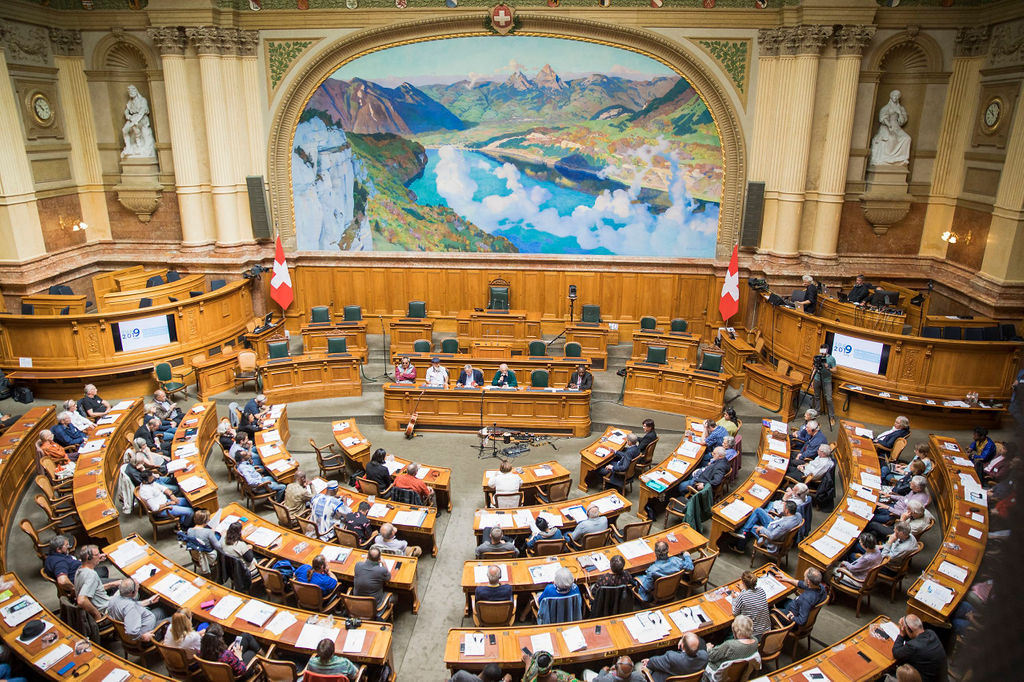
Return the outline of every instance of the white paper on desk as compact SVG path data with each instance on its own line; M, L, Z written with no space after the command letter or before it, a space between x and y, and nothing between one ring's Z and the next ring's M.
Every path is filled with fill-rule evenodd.
M119 668L117 668L106 675L101 682L124 682L129 679L130 679L131 675L129 671Z
M393 475L397 472L404 468L405 464L403 463L392 460L386 460L385 465L390 475Z
M494 512L481 512L479 519L480 529L499 527L510 527L514 525L514 516L510 515L493 513Z
M170 473L177 471L186 469L190 463L187 459L177 459L171 461L167 463L166 468L167 472Z
M550 528L560 528L563 524L563 517L558 511L552 512L543 511L538 514L538 518L545 518Z
M332 425L332 429L336 432L349 430L350 426L349 422L345 421L337 422Z
M110 560L119 567L123 567L132 563L146 556L146 551L140 544L133 542L126 542L108 555Z
M418 527L422 526L427 514L426 510L404 510L396 512L393 520L393 524L403 526Z
M101 426L109 424L113 424L117 422L121 415L119 414L112 414L114 415L109 415L99 418L96 423Z
M367 516L374 518L383 518L387 516L388 510L386 504L375 502L367 512Z
M579 626L574 626L561 631L561 635L566 646L569 651L573 652L587 648L587 642Z
M847 509L852 513L866 520L870 520L873 516L874 510L873 506L855 498L847 498Z
M686 440L677 449L677 453L689 459L695 458L700 451L701 447L699 444Z
M206 484L206 480L199 476L192 476L179 482L179 487L186 493L202 488Z
M326 638L334 641L340 632L340 628L330 628L314 623L305 623L296 641L296 647L303 649L316 649L319 642ZM363 630L354 630L348 632L359 632L365 634ZM360 638L360 647L354 650L358 652L361 648L362 641Z
M543 466L536 467L532 470L535 477L539 478L548 477L554 475L554 473L550 466L545 465Z
M983 535L982 531L978 529L974 528L970 528L968 531L968 535L973 538L977 539L981 539Z
M595 500L593 503L597 508L601 514L606 514L622 507L622 500L614 493Z
M983 523L985 519L983 515L979 513L973 513L973 512L969 514L969 518L974 521L979 523Z
M481 633L465 633L463 640L463 655L468 656L483 656L486 652L486 636Z
M240 517L233 515L228 515L222 519L217 524L215 528L216 532L222 534L226 533L227 528L233 523L240 520Z
M327 488L327 483L324 479L317 477L311 481L311 485L314 496L320 494Z
M106 439L91 439L81 445L78 451L79 455L99 451L104 445Z
M281 442L280 432L276 429L269 429L271 430L262 431L261 434L262 441L266 443L272 443Z
M420 466L415 477L423 481L428 473L429 474L431 470L429 467L424 466Z
M706 616L700 606L685 607L670 613L669 617L680 631L686 632L698 629L704 624L700 616Z
M951 459L956 465L965 467L969 467L973 466L970 460L959 456L955 456Z
M247 536L246 540L252 544L262 547L269 547L281 537L281 533L277 532L265 527L259 527Z
M987 507L987 491L980 488L965 488L964 495L966 501L975 504L985 507Z
M966 579L969 573L968 569L965 568L944 560L938 567L938 572L942 573L952 578L958 582L963 583Z
M265 464L266 468L271 471L278 473L280 473L288 469L291 465L290 460L286 459L281 459L274 462L269 463Z
M947 450L954 452L959 452L960 450L958 443L951 441L943 441L943 447Z
M765 467L780 471L786 471L788 468L788 459L774 455L770 455L764 461Z
M666 465L667 470L679 474L685 474L689 466L687 462L681 459L676 458L672 458Z
M488 569L491 564L485 565L474 565L474 582L478 584L487 584L489 581L487 574ZM507 564L494 564L499 566L501 573L500 582L508 582L509 580Z
M608 455L612 454L612 452L609 448L603 447L599 447L595 449L594 453L596 457L602 458Z
M270 416L275 419L280 418L283 413L286 406L282 404L277 404L270 406L269 411Z
M137 583L141 584L151 577L152 577L153 573L158 567L151 563L147 563L136 570L131 576L135 581Z
M331 545L324 545L320 553L323 555L328 562L344 563L348 558L352 552L352 548L342 547Z
M769 447L769 451L781 454L785 454L788 452L786 444L784 441L773 439L775 438L768 438Z
M634 640L640 643L647 643L657 640L671 632L671 628L661 615L660 611L649 611L639 613L623 620L623 621Z
M352 436L341 439L341 444L347 448L353 447L360 444L364 442L362 439Z
M127 410L133 405L133 401L129 400L123 400L111 407L111 412L119 412Z
M586 562L592 564L597 570L602 572L610 570L610 559L603 553L596 552L589 555L584 556L577 559L581 566L585 566Z
M210 609L210 616L218 620L224 620L231 616L244 602L241 598L234 595L227 595L220 599L214 607Z
M871 489L854 482L851 482L850 489L854 491L856 495L872 503L877 502L878 496Z
M24 595L9 605L0 610L6 624L10 627L14 627L34 616L42 611L42 606L34 599L28 595ZM23 607L13 612L12 608L23 603L28 605Z
M936 610L942 610L953 598L955 592L927 578L915 596L917 600Z
M860 471L860 477L861 481L864 486L877 490L881 488L881 479L879 475L868 472Z
M257 449L261 457L270 457L281 453L281 449L279 445L275 444L262 444Z
M899 625L891 621L886 621L879 624L879 628L889 636L894 641L900 633Z
M587 512L581 505L572 505L561 510L561 513L576 522L581 522L587 518Z
M513 514L514 524L518 527L531 527L534 523L534 518L532 512L527 509L518 509Z
M829 558L833 558L845 549L845 545L826 535L812 542L810 545L823 555Z
M770 424L769 426L771 431L782 434L787 434L787 424L777 420L770 420Z
M290 612L282 610L278 612L272 620L267 624L265 629L272 633L276 637L280 637L283 632L298 621Z
M836 519L832 526L826 534L844 544L849 544L860 535L860 529L854 524L840 517Z
M644 539L640 538L632 541L621 543L615 547L623 557L628 560L649 554L653 554L653 550L650 546Z
M185 579L173 573L168 573L151 587L154 591L170 600L176 604L181 606L199 592L199 589Z
M64 643L61 643L56 646L44 656L35 662L35 666L43 670L47 670L66 657L74 652L72 647Z
M273 616L277 609L271 604L254 599L249 599L238 613L237 617L247 621L257 627L261 627Z
M562 568L561 562L556 561L550 562L529 567L529 571L534 584L541 584L553 582L554 576L557 571Z
M749 490L749 493L755 497L762 500L766 499L772 492L759 484L753 484Z
M855 427L855 435L870 439L874 438L872 430L862 427Z
M174 451L174 455L176 458L189 457L199 454L197 446L193 443L188 443L177 447Z
M531 648L534 652L543 651L551 653L555 652L550 632L544 632L536 635L532 635L530 639L531 643Z
M750 513L754 509L751 505L741 499L737 499L720 510L722 515L733 521L738 521Z
M764 590L766 597L769 601L774 597L788 589L783 584L770 574L765 574L758 577L756 586Z
M615 432L606 439L607 441L618 445L622 445L625 441L625 435Z
M116 427L110 426L95 430L92 435L95 437L106 436L112 433L116 430Z

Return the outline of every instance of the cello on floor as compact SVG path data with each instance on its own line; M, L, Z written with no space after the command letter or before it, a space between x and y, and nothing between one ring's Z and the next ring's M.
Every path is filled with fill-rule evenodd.
M414 436L414 432L418 416L417 410L419 403L425 392L426 388L424 388L418 396L410 414L408 422L405 431L405 439L412 439Z

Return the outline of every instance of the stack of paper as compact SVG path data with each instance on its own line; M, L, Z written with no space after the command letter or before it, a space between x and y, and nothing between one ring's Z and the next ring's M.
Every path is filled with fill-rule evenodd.
M627 560L633 559L644 555L653 554L653 550L647 542L642 538L619 544L616 547L620 554Z
M323 555L328 562L343 563L347 560L351 553L352 549L350 548L331 545L324 545L320 553Z
M787 432L787 426L785 423L775 420L770 420L770 430L773 432L785 435Z
M557 512L551 513L543 511L538 514L538 518L543 518L547 521L549 528L561 527L563 524L563 518L561 514Z
M598 447L595 451L595 457L602 458L612 454L612 452L609 448L603 447Z
M273 472L280 473L286 470L290 467L290 460L286 459L281 459L267 464L265 464L266 468Z
M186 580L172 573L168 573L151 587L153 590L180 606L199 593L199 589Z
M846 545L840 543L827 535L812 542L811 545L813 547L824 556L829 558L833 558L846 548Z
M101 682L125 682L131 678L129 671L119 668L115 668L102 679Z
M343 447L350 448L360 444L364 442L362 439L352 436L341 439L341 444Z
M622 503L621 499L615 494L611 494L595 500L593 503L603 515L621 507Z
M254 599L249 599L236 616L258 627L262 627L277 610L274 606L266 602ZM312 648L315 648L315 642Z
M860 529L854 524L840 517L835 520L827 535L844 544L849 544L860 535Z
M527 509L517 509L513 514L514 524L518 527L525 527L532 526L534 522L534 518L531 511Z
M248 535L246 539L252 544L262 547L269 547L281 537L281 534L265 527L260 527Z
M235 612L243 603L241 598L234 595L227 595L219 600L215 606L210 609L210 617L220 620L225 620Z
M123 400L111 407L111 412L118 412L127 410L132 407L133 401L129 400Z
M860 471L860 477L861 481L864 486L877 490L881 487L881 480L879 475L870 472Z
M394 461L396 460L386 460L385 465L390 475L393 475L405 467L405 463Z
M367 514L370 517L379 518L383 518L387 516L389 510L386 504L378 502L375 502L368 511Z
M649 611L639 613L623 620L630 634L637 643L648 643L668 636L671 632L671 627L659 611Z
M276 429L269 429L271 430L262 431L261 434L262 441L266 443L272 443L281 442L280 432Z
M683 632L686 632L698 629L708 622L708 618L699 605L692 607L686 607L670 613L669 616L679 630Z
M680 455L689 459L694 459L700 451L701 447L700 445L688 440L682 443L678 448L676 452Z
M97 425L101 426L110 424L114 424L120 418L121 414L113 414L102 417L96 421Z
M168 473L172 473L176 471L184 470L189 466L190 462L185 459L177 459L172 461L171 461L166 464L166 469Z
M424 510L414 510L410 511L404 510L396 512L393 522L396 525L417 527L421 527L428 513Z
M485 584L489 582L487 574L490 564L486 565L474 565L474 582L478 584ZM508 569L507 564L494 564L499 566L501 573L500 582L505 583L509 582Z
M584 569L588 566L594 566L597 571L603 572L610 569L610 561L607 556L601 553L595 553L587 555L580 556L576 559Z
M266 629L272 633L276 637L280 637L283 632L298 621L289 611L281 610L275 616L266 626Z
M193 443L188 443L178 447L174 451L174 456L177 458L193 456L199 454L197 446Z
M324 639L330 639L334 641L340 633L340 628L331 628L315 623L305 623L296 641L296 647L303 649L316 649L320 641ZM358 632L364 632L360 630Z
M736 522L742 519L750 513L754 509L751 505L741 499L738 499L727 505L720 510L721 514L732 521Z
M105 439L93 439L87 441L79 447L78 454L80 455L98 451L105 445Z
M545 465L533 468L533 472L535 477L540 478L552 476L554 475L554 473L550 466Z
M943 561L938 568L938 572L942 573L961 583L965 581L969 573L968 569L957 565L948 561Z
M332 425L333 431L337 432L349 430L350 426L349 422L345 421L337 422Z
M418 470L416 476L419 480L424 480L426 476L430 473L431 469L428 467L421 465Z
M964 467L969 467L973 466L970 460L957 456L953 456L952 460L956 465Z
M786 458L774 455L769 455L764 462L766 467L780 471L786 471L788 468L788 461Z
M870 520L873 516L874 510L873 506L855 498L846 498L847 509L854 514L866 520Z
M268 408L270 416L275 419L280 418L284 411L286 405L282 404L275 404Z
M96 429L93 433L93 437L99 437L106 436L114 432L117 428L110 426L102 428Z
M186 493L192 492L201 488L206 484L206 480L199 476L192 476L179 482L179 487Z
M486 636L481 633L466 633L464 636L462 651L463 655L468 656L483 656L486 652Z
M762 500L766 499L772 492L759 484L753 484L749 490L750 494L755 497Z
M855 434L869 439L873 439L873 432L869 429L861 427L855 427ZM882 397L888 397L887 394Z
M684 460L676 458L673 458L668 461L666 466L667 470L681 475L686 473L689 467L688 463Z
M587 517L587 512L581 505L574 505L561 510L562 514L568 517L577 523L586 519Z
M481 529L495 527L509 528L513 526L515 522L513 515L500 514L489 512L481 512L479 522Z
M115 550L109 553L109 558L117 567L122 567L130 564L146 556L146 552L143 546L134 542L126 542Z
M705 434L705 425L701 422L692 422L689 426L690 430L696 433L701 434Z
M563 566L557 561L537 565L529 567L529 571L534 584L541 584L553 582L555 573Z
M785 441L779 440L772 438L768 438L769 447L769 451L781 454L786 454L788 451L787 445Z
M943 447L947 450L954 452L958 452L961 450L957 442L951 441L943 441Z
M62 642L56 646L44 656L36 661L34 665L43 670L47 670L51 668L67 656L73 653L72 647Z
M555 652L550 632L545 632L531 636L531 648L534 652L545 651L551 653Z
M618 445L622 445L625 441L625 434L618 431L614 431L609 435L607 439L608 441Z
M812 667L803 671L803 676L807 682L829 682L831 678L829 678L819 667Z
M137 583L142 584L151 577L158 569L153 563L147 563L136 570L131 576Z
M767 573L757 578L757 586L764 590L766 597L769 601L775 596L784 592L788 588L770 574Z
M34 616L42 611L42 606L31 597L26 595L15 601L11 604L0 609L0 615L2 615L6 624L10 627L14 627Z
M561 635L568 651L573 652L587 648L587 643L583 633L579 626L574 626L561 631Z
M927 578L923 583L915 596L917 600L935 610L940 612L953 598L955 592Z

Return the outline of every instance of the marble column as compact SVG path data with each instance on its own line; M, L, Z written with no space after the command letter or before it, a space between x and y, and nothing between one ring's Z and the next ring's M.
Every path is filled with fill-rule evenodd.
M5 50L0 45L0 121L4 122L0 127L0 183L0 262L5 261L21 262L45 253L45 247L34 189L34 181L25 146L22 117L8 69Z
M89 227L85 234L88 241L111 240L111 230L104 188L91 98L86 77L80 31L51 28L49 32L57 73L58 90L64 114L63 119L66 138L70 146L69 159L73 179L78 192L82 219Z
M974 125L973 113L980 96L980 73L988 49L989 27L973 27L959 30L956 39L956 53L947 91L931 180L931 188L919 250L920 255L944 258L948 245L939 236L952 228L957 198L962 189L964 177L964 153L969 147Z
M770 184L769 172L772 166L772 160L776 153L775 144L777 125L776 116L778 112L778 57L781 40L780 29L760 29L758 36L758 80L755 103L754 135L752 145L749 180L765 182L766 191ZM774 231L769 236L767 221L763 220L760 247L770 247L774 240Z
M246 119L245 100L242 67L239 55L239 29L221 29L222 48L220 61L225 87L226 116L230 122L229 129L232 159L232 178L234 186L237 219L235 241L252 241L251 222L245 178L249 171L248 124Z
M196 136L192 121L190 90L186 72L185 53L188 41L181 27L153 27L148 29L149 36L160 52L166 92L168 120L177 197L182 230L182 243L188 247L212 243L216 239L215 227L208 223L203 206L203 190Z
M220 60L222 45L220 29L214 26L186 27L185 32L199 57L204 119L206 131L207 152L209 160L211 192L213 202L216 239L218 244L238 244L237 215L231 137L227 129L238 123L227 116L228 109L225 99L225 85Z
M247 170L248 175L266 175L267 137L264 126L264 112L260 105L260 75L257 54L259 32L240 30L238 37L238 49L242 67L242 82L244 102L244 116L248 126L248 141L249 163Z
M818 67L821 50L832 33L831 26L803 25L794 29L783 43L783 49L795 53L791 77L781 82L790 85L784 97L788 111L784 137L786 148L781 157L774 251L781 255L796 255L798 251L810 148Z
M828 119L820 164L817 210L810 239L803 242L810 244L810 253L816 256L834 257L836 253L847 178L847 174L862 51L873 39L876 29L872 26L851 25L841 27L833 37L837 51L837 56L831 90Z
M768 114L770 122L767 128L770 138L766 141L768 158L765 170L766 181L764 211L764 218L761 243L763 249L771 251L775 249L777 226L781 168L783 156L777 142L785 140L790 112L789 100L785 93L785 84L791 83L795 58L795 45L796 27L783 27L777 29L774 38L774 45L770 48L778 54L775 61L774 86L775 91L771 98L771 108Z
M1024 86L1021 87L1014 112L1011 130L1016 134L1010 135L992 214L984 256L980 272L1003 284L1024 285L1024 134L1018 132L1024 130L1024 107L1018 103L1024 102Z

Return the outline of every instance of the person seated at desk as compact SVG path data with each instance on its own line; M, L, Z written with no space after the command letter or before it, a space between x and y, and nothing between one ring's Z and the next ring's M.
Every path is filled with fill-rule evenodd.
M124 470L125 474L136 488L144 483L146 475L151 472L159 472L162 462L158 465L142 439L138 439L138 441L129 452L129 464ZM173 476L165 475L156 477L156 483L176 494L181 492Z
M71 456L62 446L55 442L55 437L53 432L48 429L44 429L39 433L40 443L40 449L43 455L51 459L58 466L67 464L71 461ZM76 460L77 458L77 453L73 453Z
M817 300L819 293L818 287L814 282L813 277L809 275L802 275L802 283L805 287L804 292L796 293L791 297L793 303L805 313L813 315L816 313Z
M166 393L163 389L158 389L153 393L154 403L157 407L156 416L167 422L174 424L176 427L184 416L183 412L176 403L169 400Z
M138 486L138 493L151 512L156 512L169 502L171 506L157 513L159 518L176 517L182 530L186 531L193 525L194 511L185 497L179 497L173 492L156 481L156 472L148 470L144 475L142 484Z
M739 453L736 449L735 444L735 437L731 436L726 436L723 440L722 448L723 446L726 451L726 461L731 463Z
M308 507L312 499L312 489L308 481L306 473L300 469L295 472L295 479L285 487L283 505L293 517L303 515Z
M21 417L8 414L4 413L0 415L0 434L4 433Z
M546 651L540 651L531 653L524 651L523 659L526 669L521 682L580 682L575 676L554 667L554 659L551 653Z
M200 647L200 657L205 660L224 663L228 665L237 679L246 679L248 674L248 664L261 650L258 642L250 633L242 633L230 646L226 643L223 627L218 623L213 623L206 630L201 640Z
M646 682L646 679L640 671L636 669L632 660L629 656L620 656L612 666L606 666L593 678L592 682Z
M847 301L851 303L860 303L864 301L870 296L873 289L875 288L873 284L866 282L863 274L858 274L855 279L855 282L847 296Z
M907 495L910 491L910 483L915 476L921 476L925 475L926 466L923 460L915 459L907 467L904 474L898 479L891 475L886 476L882 476L883 484L890 484L892 487L892 494L899 495Z
M219 421L217 428L217 434L218 440L223 450L228 451L234 443L237 432L231 425L229 417L224 417Z
M867 531L860 535L857 542L865 552L853 561L844 560L839 563L834 572L834 577L845 585L859 589L867 577L869 572L884 560L877 546L877 540L874 533Z
M587 510L587 519L578 523L576 527L570 534L567 539L571 547L583 541L583 536L590 533L601 532L607 529L609 524L607 518L601 514L600 509L595 505L591 505Z
M824 585L822 572L818 568L810 567L805 570L803 580L796 580L780 572L773 574L780 582L796 586L801 592L797 596L785 599L774 612L799 626L805 625L813 609L828 597L828 592Z
M441 365L439 357L431 357L431 365L427 370L425 374L425 381L427 386L432 387L438 387L442 388L447 387L449 380L449 374L447 369Z
M90 419L95 420L105 415L111 408L110 404L99 396L96 386L92 384L87 384L84 388L84 397L78 400L77 407L78 411L85 414Z
M688 632L679 640L678 647L679 651L670 650L663 654L642 660L639 665L642 671L646 670L653 682L666 682L669 677L690 675L702 670L706 667L708 658L708 651L702 644L700 638L692 632Z
M511 371L506 363L501 363L492 380L491 385L499 387L509 387L514 388L518 386L515 373Z
M555 574L553 581L547 585L538 598L537 602L538 608L547 598L568 597L575 595L580 595L579 589L575 582L572 573L567 569L563 567L558 569Z
M235 521L229 525L225 532L222 544L222 550L225 556L231 557L240 560L248 569L252 578L256 579L259 575L257 567L257 560L251 546L242 539L243 525L241 521Z
M170 453L171 439L162 434L158 433L161 421L157 417L152 417L144 420L143 424L138 428L134 435L136 439L142 438L149 450L155 453L162 453L168 457Z
M191 663L195 655L199 653L202 635L193 628L191 611L187 608L183 607L172 615L170 625L166 630L162 644L166 646L182 649Z
M731 407L725 407L723 411L723 417L716 422L716 426L721 426L727 430L729 436L735 436L739 428L737 415L735 409Z
M160 606L152 606L159 603L159 595L154 595L147 599L141 601L137 600L138 590L138 585L132 577L120 581L118 592L110 599L107 609L107 615L114 619L123 623L126 635L133 640L147 643L153 640L153 631L169 618Z
M682 497L686 495L688 488L692 487L699 491L707 485L713 488L719 485L732 469L726 458L726 449L720 446L714 449L710 463L694 471L693 475L679 484L675 497Z
M63 411L58 415L57 422L52 429L52 433L54 441L63 447L74 446L79 446L87 440L87 435L75 426L74 427L72 415L69 411Z
M274 498L277 503L283 502L286 485L276 482L270 475L262 475L256 469L252 461L252 456L249 451L243 450L239 452L239 459L236 470L251 488L258 488L264 485L275 493Z
M373 596L377 613L382 613L386 608L391 598L390 594L384 592L384 587L390 578L390 571L381 561L381 547L373 546L368 549L366 559L356 564L354 569L352 593L356 596Z
M514 682L511 674L503 674L500 666L495 663L488 663L479 674L475 674L462 670L457 670L447 682Z
M472 365L467 363L461 371L455 387L473 388L482 386L483 382L483 375L481 371L472 367Z
M769 513L763 508L755 508L745 523L736 531L729 533L738 539L733 546L733 550L742 554L746 552L748 539L753 537L758 545L769 551L776 551L777 545L791 530L803 524L803 518L797 511L797 505L793 500L789 500L784 503L782 516L773 519Z
M897 521L907 510L907 504L911 501L919 501L922 505L926 506L932 502L927 487L927 479L923 476L914 476L910 482L910 492L905 495L899 495L889 494L888 503L880 502L876 507L875 513L867 528L880 537L886 537L892 532L887 526Z
M240 423L236 430L246 432L250 438L255 438L255 432L261 429L263 421L268 416L268 411L265 406L266 398L264 394L259 394L247 401L243 409Z
M365 468L364 476L368 479L377 483L378 489L382 493L392 485L393 479L389 469L385 464L387 456L386 450L382 448L378 448L373 453Z
M393 524L389 523L383 523L379 532L374 539L374 546L380 548L383 552L400 556L419 557L422 553L422 547L411 545L406 541L397 538L397 531Z
M95 429L95 424L89 419L79 412L78 403L73 399L68 399L63 404L64 410L68 412L72 415L72 424L78 429L83 432L88 433Z
M808 494L809 490L807 485L801 481L788 487L784 492L782 498L772 501L764 506L772 516L778 516L782 514L784 510L786 502L790 501L794 502L798 510L809 502Z
M367 515L371 506L366 500L359 502L355 510L347 514L343 517L342 524L344 528L356 534L360 544L365 543L371 536L373 532L372 524Z
M395 475L393 480L393 484L396 489L408 490L416 493L419 496L421 505L435 506L434 494L431 488L421 479L417 475L420 469L420 465L415 462L411 462L406 468L404 472L400 472Z
M514 556L519 556L519 552L513 543L505 540L503 530L496 526L489 529L485 529L484 536L488 539L478 546L475 551L475 555L478 560L483 559L484 553L491 552L501 552L510 551L514 552Z
M995 455L995 443L988 435L988 430L980 426L974 428L974 439L968 447L967 452L971 461L974 463L976 471L981 479L983 477L984 465Z
M522 479L520 475L513 471L512 463L508 460L502 460L498 472L492 474L488 477L487 484L487 488L492 488L495 495L500 494L511 494L519 491L522 484Z
M342 499L338 497L339 485L337 481L330 480L323 492L312 497L310 504L311 511L310 518L316 523L319 539L329 541L335 537L335 523L343 514L347 514L351 511Z
M723 426L718 426L714 420L709 419L704 422L704 437L705 453L700 465L705 465L710 461L711 457L710 453L723 444L724 440L729 434L727 429Z
M337 579L328 571L326 559L321 553L313 558L311 564L304 564L295 569L293 577L301 582L315 584L320 588L324 596L331 594L338 585Z
M151 419L155 419L160 422L156 430L162 441L169 444L173 441L177 426L173 423L162 419L159 415L159 406L154 402L144 404L143 422L147 422Z
M1007 479L1015 465L1014 463L1017 458L1016 450L1010 450L1005 442L1000 441L995 443L995 453L988 463L984 465L982 481L985 485L997 484Z
M490 565L487 569L488 584L484 585L478 585L475 589L474 594L477 602L484 601L511 601L513 597L513 589L511 584L500 584L501 576L502 572L500 567L496 565Z
M707 682L719 679L717 672L734 661L754 658L758 652L758 641L753 635L754 626L752 619L745 615L740 615L734 619L731 627L733 638L729 639L718 645L708 644L708 662L702 681Z
M817 454L821 445L828 445L828 438L821 432L818 420L812 420L807 422L804 428L806 437L800 450L796 452L791 452L791 459L797 464L812 460Z
M593 375L588 371L586 364L578 364L576 373L571 376L567 385L567 389L583 391L591 390L593 385Z
M887 462L883 456L890 453L896 441L900 438L906 438L910 433L910 426L909 419L905 416L896 416L892 428L891 428L877 435L873 440L883 465Z
M395 381L399 383L415 383L417 376L416 368L411 363L409 357L402 357L399 364L394 366Z
M625 558L619 554L614 554L609 561L609 571L598 579L594 586L599 587L637 586L637 581L630 572L625 570Z
M894 486L900 485L899 480L906 477L911 470L918 474L927 476L933 468L933 464L930 458L930 449L928 443L918 443L914 449L915 454L909 463L904 464L899 462L887 463L881 468L881 476L883 484ZM909 487L909 478L902 484ZM920 471L917 471L918 467L915 463L921 463ZM905 490L897 493L905 495Z
M913 614L909 614L898 621L900 631L892 646L892 655L897 662L910 664L917 670L923 682L942 682L947 679L947 670L946 653L938 636L934 630L925 629L920 618Z
M658 438L658 435L655 429L655 423L652 419L648 418L642 421L643 434L639 438L637 445L642 453L645 451L649 444Z
M828 443L822 443L817 450L817 456L813 459L797 464L791 463L787 470L786 476L794 479L802 480L809 476L811 477L811 481L820 481L835 465L831 449Z
M98 565L107 558L96 545L85 545L79 549L78 556L80 563L74 579L74 586L77 597L77 605L89 612L95 620L99 620L105 615L109 601L108 591L120 585L120 580L104 582L100 571L105 568Z
M536 531L525 544L530 549L534 548L539 540L558 539L562 539L563 535L559 527L550 527L546 517L538 516L533 525L536 529Z
M657 541L654 548L655 560L642 575L637 578L637 595L643 601L648 603L651 599L651 593L656 579L680 571L693 571L692 559L686 551L677 556L669 556L669 544L664 541Z
M220 534L208 525L211 516L207 509L201 508L194 511L194 525L187 530L187 535L195 540L202 552L197 558L197 566L204 572L209 572L210 568L216 564L219 552L223 551Z
M734 616L745 616L750 618L753 624L752 636L759 641L772 625L770 615L770 611L765 590L757 585L758 579L753 572L746 570L741 575L741 582L743 589L733 597L732 612Z
M909 553L916 550L918 542L912 535L909 523L902 521L898 521L893 528L893 532L879 550L884 559L889 559L889 566L895 566ZM895 575L895 571L887 567L882 569L883 574Z
M812 435L808 433L807 427L810 422L816 420L818 416L817 410L808 408L805 412L803 417L804 421L800 429L793 429L790 433L790 443L792 448L802 447L806 440Z
M617 488L621 488L625 481L624 476L633 460L640 458L643 454L641 449L638 444L639 440L635 433L629 433L626 437L625 447L615 454L615 458L612 463L602 468L601 473L606 476L610 474L612 475L607 484L612 487Z
M344 675L350 680L354 680L359 671L357 666L345 657L336 655L336 649L334 641L329 638L324 638L318 643L315 655L311 656L305 669L305 671L321 675Z
M47 576L56 581L57 585L64 588L73 588L76 575L82 564L70 551L70 541L68 537L58 533L49 540L48 551L44 563L44 570ZM95 569L102 579L108 578L108 567L100 566Z

